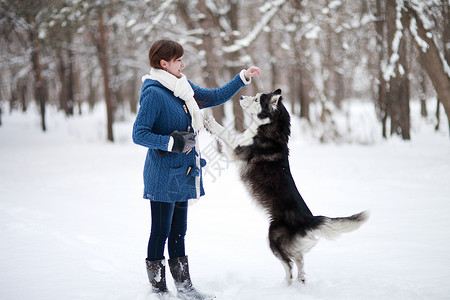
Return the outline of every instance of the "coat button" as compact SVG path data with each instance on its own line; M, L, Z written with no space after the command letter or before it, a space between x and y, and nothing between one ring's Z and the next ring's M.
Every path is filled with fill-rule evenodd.
M205 167L207 163L208 162L204 159L202 158L201 157L200 162L201 167Z
M183 108L186 114L188 114L188 111L186 105L183 105Z
M200 175L200 171L198 167L192 167L194 168L189 167L188 170L187 176L188 175L189 175L193 177L196 177Z

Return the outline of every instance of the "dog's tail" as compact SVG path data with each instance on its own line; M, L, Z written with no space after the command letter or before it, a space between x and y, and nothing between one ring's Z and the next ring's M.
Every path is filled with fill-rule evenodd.
M313 217L318 219L319 225L315 228L311 230L312 234L328 239L333 239L338 237L341 233L350 232L358 229L361 225L367 221L370 215L368 211L363 211L363 212L347 217L332 218L321 216Z

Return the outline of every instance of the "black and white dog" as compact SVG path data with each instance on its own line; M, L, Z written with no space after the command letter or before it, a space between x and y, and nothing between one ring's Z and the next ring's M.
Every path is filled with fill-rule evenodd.
M293 262L298 266L298 281L305 283L305 275L303 267L303 255L317 244L318 237L331 238L337 237L340 233L353 231L361 226L367 219L369 214L365 211L348 217L338 218L331 218L323 216L313 216L297 189L291 174L288 159L288 142L290 134L290 116L282 102L281 89L272 92L260 93L253 97L241 97L240 103L244 110L252 116L253 122L249 128L241 135L235 135L219 124L211 117L204 122L205 128L221 141L224 149L233 159L241 162L240 171L240 176L252 197L263 207L270 217L270 224L268 236L271 250L280 261L285 269L287 282L292 284L293 276Z

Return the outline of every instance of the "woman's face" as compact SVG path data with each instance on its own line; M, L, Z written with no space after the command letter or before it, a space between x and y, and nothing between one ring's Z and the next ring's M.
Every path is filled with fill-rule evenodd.
M164 60L161 61L161 65L165 70L178 78L181 78L181 72L182 70L185 66L183 61L183 57L179 57L181 58L173 59L168 62Z

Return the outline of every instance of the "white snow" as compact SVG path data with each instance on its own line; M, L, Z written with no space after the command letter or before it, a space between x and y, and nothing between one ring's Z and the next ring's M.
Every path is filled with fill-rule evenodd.
M340 0L333 0L335 1L331 1L328 5L328 8L332 9L336 9L338 7L342 5L342 1Z
M419 120L420 105L412 103L412 141L404 142L395 137L383 142L379 137L371 146L350 145L320 145L301 131L301 123L294 118L291 144L291 168L298 187L313 213L331 216L345 216L367 209L371 211L371 219L358 230L344 235L333 242L322 240L306 257L307 284L287 286L283 283L284 270L267 246L267 218L249 198L237 175L236 168L219 157L209 162L210 166L221 164L222 169L215 169L217 177L205 176L206 196L190 206L186 244L194 285L203 292L216 294L218 300L365 299L450 299L450 262L449 207L450 145L447 128L435 134L432 124ZM114 124L116 144L105 143L104 111L98 108L93 115L76 116L68 119L53 111L48 112L48 133L39 132L39 115L31 108L28 114L3 114L3 124L0 128L0 296L6 300L99 299L152 299L146 273L145 258L150 222L149 202L142 199L142 171L146 149L131 143L132 115L127 122ZM201 135L202 149L215 141L204 131ZM369 129L380 135L375 117L371 116L374 121ZM176 291L171 277L167 271L169 290ZM353 122L360 120L353 109ZM429 103L434 109L435 101Z
M135 23L136 25L137 20L132 18L133 19L128 20L126 24L126 27L132 27Z
M305 35L304 35L306 39L317 39L319 35L321 30L320 26L314 26L310 28L309 31L307 31Z

